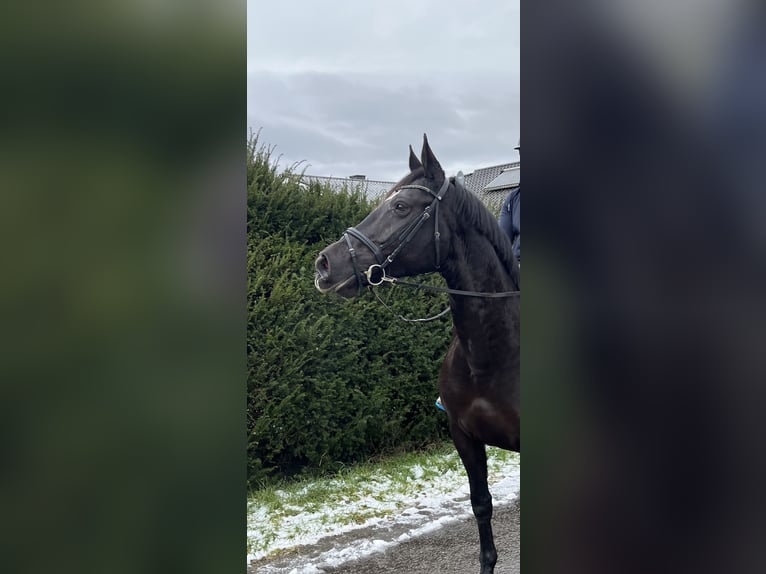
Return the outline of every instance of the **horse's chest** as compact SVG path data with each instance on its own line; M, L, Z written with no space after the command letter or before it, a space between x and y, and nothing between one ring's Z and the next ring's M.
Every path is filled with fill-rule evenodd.
M466 434L484 443L508 449L512 448L514 437L518 435L519 425L519 414L508 401L491 401L484 398L476 398L462 412L457 415L457 423Z

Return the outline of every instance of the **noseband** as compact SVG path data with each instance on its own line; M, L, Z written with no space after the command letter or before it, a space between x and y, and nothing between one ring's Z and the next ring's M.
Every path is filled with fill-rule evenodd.
M438 206L449 188L450 182L449 178L446 178L438 193L425 186L413 184L403 186L397 189L419 189L427 192L434 198L430 204L426 206L420 216L404 227L397 237L398 244L389 256L384 257L383 250L385 243L379 246L372 240L354 227L349 227L343 235L349 250L355 275L357 279L358 290L362 290L362 274L366 277L369 284L375 286L380 285L386 277L385 270L399 253L415 235L426 221L434 214L435 269L439 270L441 262L440 251L439 213ZM364 273L360 272L357 262L356 252L351 242L350 236L356 238L370 250L378 263L370 266Z

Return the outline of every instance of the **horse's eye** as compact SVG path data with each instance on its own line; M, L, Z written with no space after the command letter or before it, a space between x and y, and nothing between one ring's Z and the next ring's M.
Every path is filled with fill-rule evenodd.
M400 212L398 213L403 213L407 211L407 206L404 202L399 201L395 203L394 207L395 211Z

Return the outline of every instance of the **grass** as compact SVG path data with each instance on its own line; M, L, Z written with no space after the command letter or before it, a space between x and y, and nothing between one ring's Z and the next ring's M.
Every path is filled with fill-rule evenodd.
M364 525L397 514L413 504L413 497L433 497L468 483L461 462L451 443L444 443L420 452L409 452L349 467L329 477L287 481L267 486L251 492L248 497L248 553L259 557L276 555L308 539L317 538ZM490 447L488 451L490 482L495 470L509 463L518 463L518 455Z

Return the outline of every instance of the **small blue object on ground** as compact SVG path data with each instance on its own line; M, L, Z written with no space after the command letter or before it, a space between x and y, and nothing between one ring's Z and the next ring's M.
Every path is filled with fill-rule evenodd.
M445 412L446 412L446 410L441 402L441 401L440 397L437 397L437 399L435 403L435 406L439 409Z

